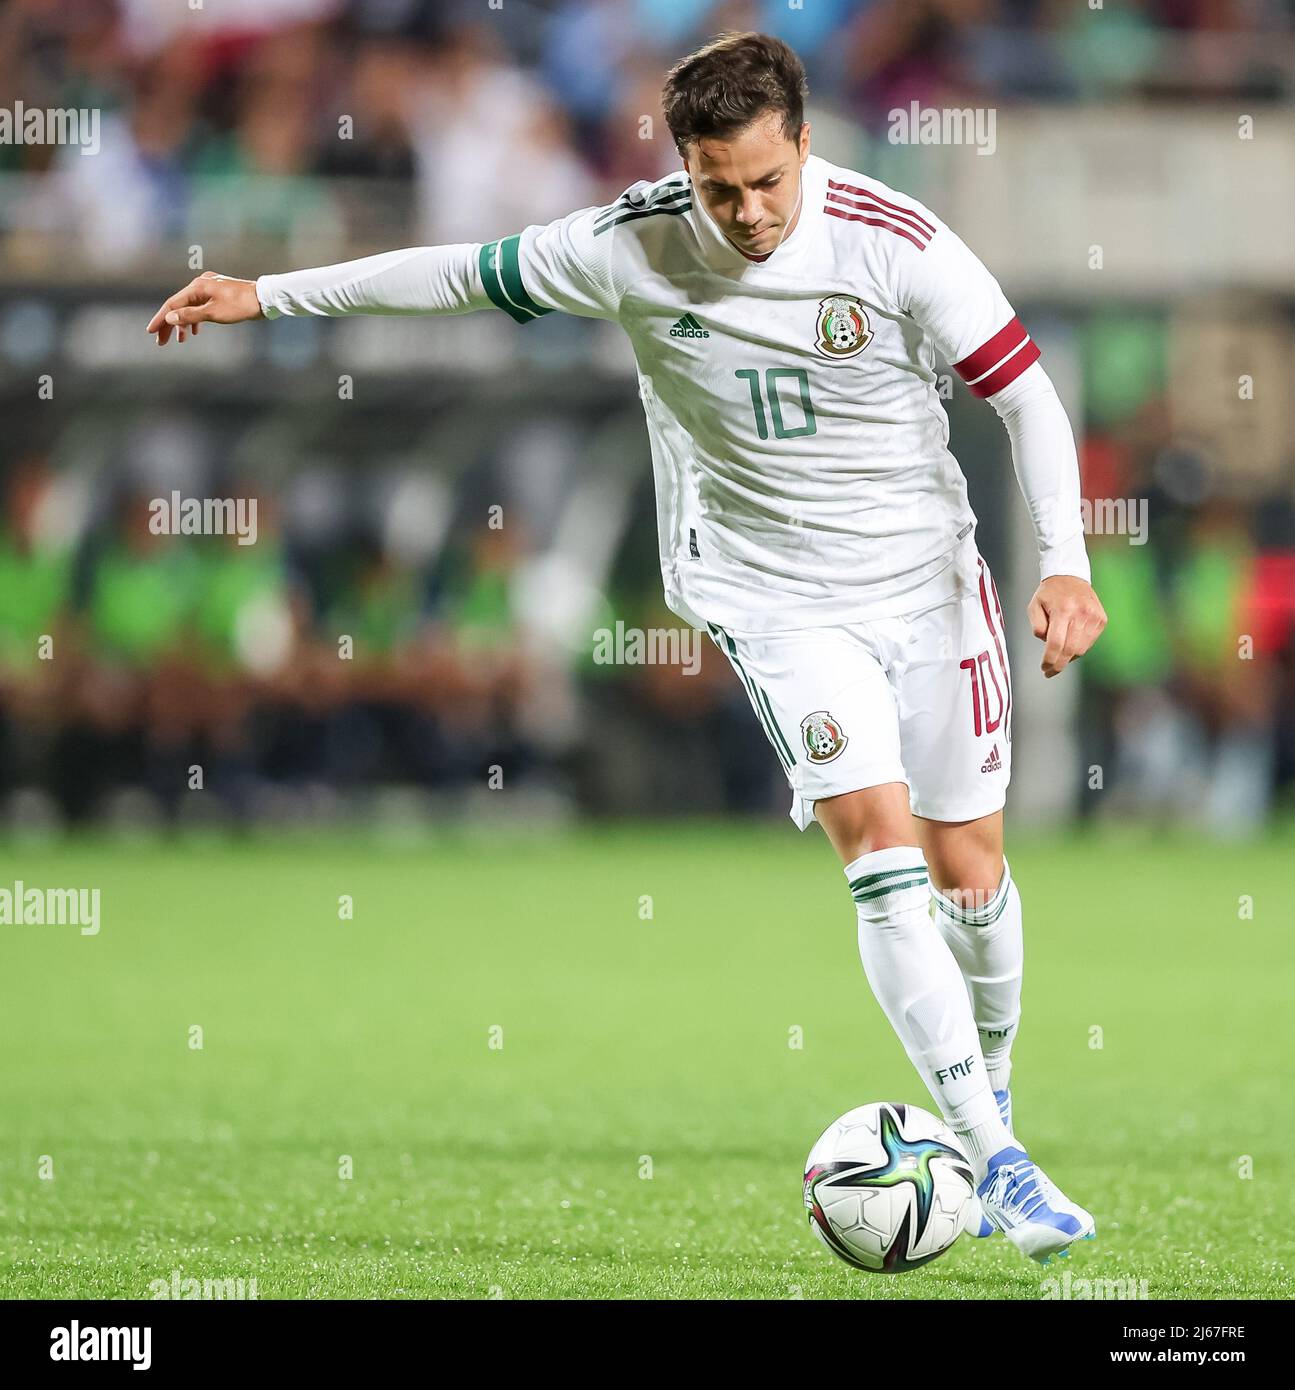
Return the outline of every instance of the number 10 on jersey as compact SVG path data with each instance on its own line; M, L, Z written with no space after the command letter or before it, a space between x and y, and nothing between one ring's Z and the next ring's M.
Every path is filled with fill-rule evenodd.
M759 369L740 369L735 371L736 378L747 380L759 439L769 439L769 418L772 418L774 438L785 439L813 435L816 431L816 417L810 397L808 375L804 368L768 368L764 371L763 394ZM799 394L799 407L803 415L803 423L789 427L784 420L780 385L783 381L794 382Z

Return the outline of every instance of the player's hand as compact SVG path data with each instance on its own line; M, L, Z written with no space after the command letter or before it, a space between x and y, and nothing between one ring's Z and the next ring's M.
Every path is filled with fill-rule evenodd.
M202 323L233 324L263 317L254 281L231 278L209 271L194 279L183 289L166 300L149 321L146 331L157 335L158 346L165 345L174 333L181 344L189 333L196 336Z
M1071 661L1081 656L1090 649L1107 624L1107 615L1090 584L1076 576L1056 575L1042 581L1031 600L1027 610L1034 635L1045 643L1041 668L1046 677L1054 677Z

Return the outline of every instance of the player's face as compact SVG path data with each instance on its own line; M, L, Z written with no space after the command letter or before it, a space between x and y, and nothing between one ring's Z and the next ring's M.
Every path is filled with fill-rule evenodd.
M707 138L691 142L684 165L692 180L695 196L700 198L711 217L735 246L749 256L760 256L773 251L798 220L802 167L809 153L809 124L803 123L797 140L788 139L783 132L781 113L770 112L728 139Z

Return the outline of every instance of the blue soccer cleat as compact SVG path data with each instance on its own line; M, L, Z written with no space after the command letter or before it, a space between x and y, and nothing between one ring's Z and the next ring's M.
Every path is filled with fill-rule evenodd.
M1068 1200L1021 1148L1009 1147L992 1156L989 1161L987 1175L977 1189L983 1216L994 1229L1001 1230L1017 1249L1042 1264L1047 1264L1054 1255L1065 1256L1074 1240L1095 1238L1095 1221L1091 1214Z

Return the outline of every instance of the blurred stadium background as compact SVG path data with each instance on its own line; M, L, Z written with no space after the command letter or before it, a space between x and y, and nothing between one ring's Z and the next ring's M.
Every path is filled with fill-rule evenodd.
M1001 422L958 383L946 402L989 559L1014 630L1013 872L1027 901L1026 1015L1012 1086L1033 1152L1098 1215L1102 1239L1073 1262L1088 1273L1149 1279L1152 1296L1290 1297L1289 881L1295 751L1295 438L1290 387L1295 301L1295 14L1278 0L822 0L716 3L705 0L501 0L8 0L0 5L0 108L98 110L100 149L0 143L0 879L102 889L104 930L5 926L0 1168L0 1297L145 1296L153 1278L259 1276L262 1296L1041 1297L1038 1273L1001 1242L967 1243L905 1281L871 1281L830 1260L804 1229L800 1160L832 1114L881 1095L927 1100L858 970L853 916L825 843L789 827L786 785L728 665L705 641L700 668L598 663L596 632L679 626L661 604L649 452L629 349L613 326L551 315L523 329L501 315L252 324L159 352L142 328L161 299L203 268L249 277L410 244L489 239L606 199L677 164L657 103L667 64L721 28L765 28L791 41L809 66L814 149L929 202L988 263L1038 340L1080 437L1095 582L1112 620L1098 647L1060 680L1045 683L1023 612L1038 569ZM258 500L257 540L151 534L149 504L173 493ZM994 147L890 142L891 111L992 111Z
M1025 0L806 0L805 5L677 0L507 0L502 6L411 0L10 0L0 11L0 104L100 110L101 149L0 144L0 815L9 831L46 833L81 824L378 822L509 816L528 824L616 814L786 816L787 789L726 663L705 650L700 670L596 663L593 634L605 626L678 627L660 601L650 463L629 349L613 326L552 316L523 330L502 316L260 324L159 353L141 328L160 299L202 268L249 277L410 244L486 240L611 197L678 164L657 103L664 68L696 42L723 28L762 28L788 39L808 63L814 148L926 200L981 254L1036 335L1080 435L1085 497L1123 532L1090 536L1094 575L1111 627L1074 674L1045 685L1022 610L1037 578L1031 536L999 420L958 386L949 402L953 439L1015 629L1016 757L1011 814L1036 826L1090 816L1184 822L1216 836L1247 836L1290 804L1295 773L1295 440L1290 385L1295 306L1295 10L1287 0L1138 0L1099 7ZM258 542L150 535L148 502L171 494L258 499ZM994 111L993 155L965 146L891 143L889 113L913 103ZM489 768L502 767L506 797L490 793ZM193 764L204 767L204 796L188 791Z

